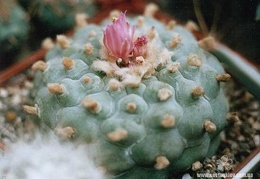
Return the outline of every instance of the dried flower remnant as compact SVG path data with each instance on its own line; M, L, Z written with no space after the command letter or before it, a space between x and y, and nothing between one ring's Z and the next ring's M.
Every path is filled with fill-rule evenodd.
M146 46L148 42L148 38L145 36L140 36L142 37L138 37L136 41L134 43L133 56L135 57L140 56L144 56L146 52Z

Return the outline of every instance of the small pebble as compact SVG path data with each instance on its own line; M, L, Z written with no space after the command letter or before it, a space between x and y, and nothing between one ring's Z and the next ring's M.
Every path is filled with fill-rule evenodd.
M260 146L260 135L255 135L254 138L254 142L256 146Z
M0 97L5 98L9 97L8 96L8 91L6 89L2 88L0 88Z
M12 97L11 101L10 101L12 106L20 105L21 103L21 96L18 94L16 94Z
M32 89L33 87L33 83L29 81L25 81L25 85L24 83L26 89Z
M18 116L16 112L14 111L7 111L5 115L5 121L9 123L14 123L16 119Z
M6 105L1 101L0 102L0 111L5 109Z

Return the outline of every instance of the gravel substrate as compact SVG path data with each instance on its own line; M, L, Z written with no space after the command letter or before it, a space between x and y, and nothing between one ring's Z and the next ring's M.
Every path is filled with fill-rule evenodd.
M37 121L33 121L31 116L27 115L22 109L22 104L33 104L30 98L30 91L33 85L32 80L32 75L30 69L25 73L21 74L10 79L8 83L4 87L0 87L0 148L3 148L3 143L14 142L20 138L32 138L36 128L36 125L33 124Z
M259 102L237 82L231 79L227 84L227 95L230 102L230 112L227 117L229 121L228 125L221 135L221 143L216 155L203 161L196 163L195 169L189 171L190 175L195 178L199 178L196 174L208 173L212 174L217 173L226 173L230 172L250 154L256 147L260 145L260 117ZM27 70L26 72L11 79L5 87L0 87L0 150L4 148L4 143L15 142L18 138L28 139L32 138L37 128L37 120L31 116L24 113L22 109L23 104L33 105L33 104L30 98L30 90L33 86L32 82L33 74L31 70Z
M237 82L231 79L226 86L227 92L227 96L230 103L230 111L227 117L227 119L229 122L225 129L221 134L221 143L216 155L210 158L206 158L201 164L199 169L195 172L191 172L191 175L195 178L201 178L197 177L197 173L213 174L202 178L211 178L215 175L232 173L236 166L240 163L247 157L248 157L257 146L260 146L260 105L259 101L246 90ZM258 173L254 174L260 176L260 170ZM221 178L220 176L215 178Z

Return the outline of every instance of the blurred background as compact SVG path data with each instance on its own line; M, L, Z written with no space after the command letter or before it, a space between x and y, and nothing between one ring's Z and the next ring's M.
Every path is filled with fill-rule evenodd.
M260 11L260 0L155 0L153 1L158 4L162 10L172 15L183 22L190 20L198 22L194 9L194 1L195 1L199 4L201 12L204 18L209 32L213 35L220 41L227 45L244 56L253 60L260 65L260 19L259 15Z

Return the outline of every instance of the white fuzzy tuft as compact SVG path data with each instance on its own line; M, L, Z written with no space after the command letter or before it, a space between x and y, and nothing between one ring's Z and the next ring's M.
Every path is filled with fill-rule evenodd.
M0 174L2 178L15 179L55 179L59 178L66 179L103 179L104 177L102 173L95 167L93 163L88 157L87 146L79 145L77 146L71 143L60 142L55 135L51 135L47 137L43 137L37 136L33 141L29 142L20 141L15 143L9 144L6 150L2 156L0 156Z
M162 46L162 43L159 38L157 32L153 26L147 35L150 40L147 44L147 53L143 56L139 56L135 58L137 64L127 67L121 68L116 64L115 60L112 60L111 57L105 47L103 45L100 51L101 58L106 60L97 60L93 62L92 67L96 70L105 72L107 76L112 77L119 79L121 83L125 86L132 87L138 87L140 84L143 78L148 78L154 74L156 70L159 66L163 66L171 61L171 56L174 54ZM153 38L149 38L150 35ZM152 32L152 34L148 35Z
M116 64L108 61L101 60L97 60L95 61L94 61L92 65L94 69L96 69L98 71L102 71L106 73L106 75L112 77L110 76L114 76L115 71L120 69Z

